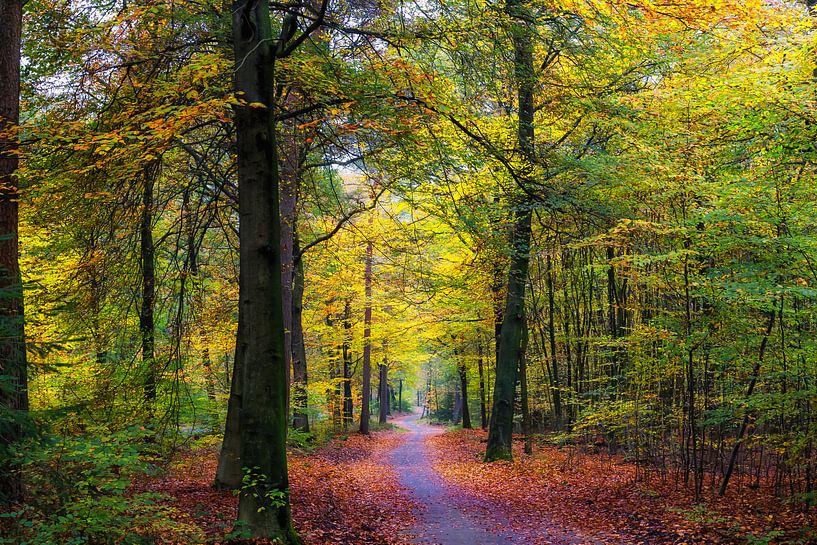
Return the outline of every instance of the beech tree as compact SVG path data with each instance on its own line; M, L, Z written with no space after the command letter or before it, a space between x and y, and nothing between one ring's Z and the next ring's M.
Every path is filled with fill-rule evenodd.
M240 252L239 333L237 344L241 353L240 394L240 464L244 471L240 494L238 520L253 536L280 540L286 543L301 543L291 525L286 447L288 394L288 363L284 346L287 336L284 329L281 245L281 218L279 204L280 165L276 140L276 61L291 54L319 24L326 7L325 2L316 19L301 33L297 32L298 12L284 15L280 22L280 32L276 40L273 34L269 5L265 0L237 1L233 8L233 39L236 64L235 81L236 94L241 102L236 108L236 128L238 152L238 171Z
M21 39L23 2L19 0L1 0L0 5L0 19L3 23L0 33L0 321L0 439L0 501L16 501L21 498L22 490L19 469L13 465L9 448L23 437L28 406L27 365L24 330L23 295L19 264L18 223L18 184L16 174L19 163L16 131L19 120Z
M513 420L518 364L522 343L525 315L525 294L530 251L532 212L533 204L528 197L514 197L514 218L511 241L511 257L507 283L506 300L498 340L494 401L491 416L485 460L512 459L512 442ZM523 186L530 183L534 158L534 127L533 123L534 107L533 97L536 74L533 62L533 32L531 18L526 16L525 3L517 0L508 0L505 9L511 19L510 28L514 54L514 82L517 87L517 107L518 117L517 148L522 164L519 182ZM517 193L523 194L528 188L522 186Z
M0 14L0 331L0 494L14 501L31 494L13 540L37 543L57 525L70 526L60 536L110 542L106 527L86 539L86 512L112 506L81 490L81 474L114 457L88 456L75 465L47 449L79 442L123 445L123 456L174 452L189 441L223 441L214 484L237 491L240 505L236 529L264 539L298 543L291 519L287 446L297 451L299 479L312 440L353 431L359 405L361 438L349 433L351 443L375 445L396 404L414 396L433 420L484 428L442 439L468 438L488 462L514 457L513 431L522 431L526 455L551 448L536 437L552 433L571 450L623 452L639 480L674 482L696 500L764 490L807 506L817 494L817 420L814 416L817 306L815 211L814 22L806 3L722 2L634 3L428 1L419 10L396 3L238 0L234 4L176 1L113 3L30 1L20 58L20 3L2 2ZM30 392L44 441L25 437L26 395ZM105 467L120 491L133 483L118 464ZM138 513L129 495L115 498L127 516ZM510 470L507 463L484 467L486 478ZM74 489L76 493L37 490L39 483ZM545 467L527 457L514 468ZM224 425L224 438L201 437Z

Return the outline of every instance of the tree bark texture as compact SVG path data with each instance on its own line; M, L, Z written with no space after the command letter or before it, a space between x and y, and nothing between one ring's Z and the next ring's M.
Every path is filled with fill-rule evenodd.
M234 81L237 96L247 103L235 108L238 161L240 266L239 323L243 367L241 407L239 419L241 441L240 458L245 474L239 497L238 524L253 537L264 538L289 544L300 542L291 524L286 446L288 393L287 388L288 363L286 359L282 277L281 224L279 201L279 168L274 117L275 60L268 0L239 0L233 4L233 35L236 66Z
M523 336L526 281L528 273L531 233L532 208L527 198L521 197L516 203L511 241L511 257L507 285L506 301L500 333L493 403L485 461L512 460L512 437L514 406L518 361ZM534 155L533 146L534 134L533 121L534 105L533 101L534 83L532 32L529 19L524 13L523 0L507 0L505 11L513 20L511 27L514 51L514 75L518 89L518 147L523 158L530 165Z
M15 173L19 165L16 153L16 137L9 132L19 123L20 57L22 18L22 0L0 0L0 294L0 333L0 373L3 383L0 388L0 409L6 414L0 414L0 502L18 502L22 496L22 486L18 468L12 465L3 451L25 435L28 409L27 364L25 345L23 299L18 257L18 187Z

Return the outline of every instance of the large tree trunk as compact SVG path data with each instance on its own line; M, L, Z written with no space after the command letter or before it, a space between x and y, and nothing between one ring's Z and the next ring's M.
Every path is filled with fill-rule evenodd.
M0 503L20 501L22 489L19 471L5 454L6 449L24 436L28 408L27 365L25 346L23 301L18 256L18 201L16 171L18 167L15 138L6 132L19 123L20 55L22 19L22 2L18 0L0 0L0 91L0 289L3 295L0 299L0 331L0 376L0 406L5 413L0 421Z
M500 347L495 379L494 396L485 461L504 460L512 460L512 438L515 390L517 378L517 369L524 324L525 284L528 268L529 248L531 233L531 209L527 208L517 212L512 243L513 253L509 275L506 306L500 339Z
M141 305L139 319L139 326L141 339L142 359L145 374L144 387L144 396L148 413L152 414L155 403L157 391L157 369L155 359L155 331L154 314L155 292L155 248L152 231L153 225L153 201L154 187L160 166L159 161L153 161L143 169L143 185L142 206L140 224L140 257L142 282Z
M531 233L532 210L529 201L523 198L516 203L511 245L512 252L507 285L506 302L500 334L493 403L485 461L512 459L512 435L517 366L523 333L526 282L529 264L529 252ZM511 28L515 57L514 61L515 77L518 88L518 146L524 158L529 162L533 157L533 114L534 110L533 99L534 82L533 49L529 17L525 16L521 0L507 0L506 11L514 20Z
M233 7L233 35L236 66L234 77L236 94L248 104L235 107L238 165L240 240L240 275L239 316L243 357L242 403L240 412L241 464L250 474L251 486L243 486L239 497L238 526L252 536L287 543L301 543L291 524L286 446L288 392L281 267L281 226L279 204L279 170L274 121L275 55L268 0L238 0Z
M291 338L292 342L293 404L293 427L304 432L309 432L309 420L307 410L307 388L308 382L306 356L302 315L303 311L304 275L302 258L298 257L299 249L299 239L296 231L293 236L293 251L296 257L294 262L292 301L292 333Z
M364 321L364 329L363 336L364 340L363 351L362 390L362 397L360 421L360 433L369 435L371 387L371 334L372 312L372 277L373 245L369 240L366 250L364 280L365 298Z

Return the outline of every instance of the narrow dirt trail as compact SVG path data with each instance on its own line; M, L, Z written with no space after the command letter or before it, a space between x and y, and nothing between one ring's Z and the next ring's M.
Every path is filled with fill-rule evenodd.
M560 526L551 521L538 518L535 525L536 531L519 532L515 531L514 521L501 514L499 509L473 498L466 492L446 484L433 468L431 452L427 440L436 435L443 433L444 429L419 423L419 415L415 413L394 419L393 423L408 430L407 437L391 454L389 461L394 467L400 482L423 507L415 513L417 521L412 532L413 543L420 545L524 545L542 544L563 545L599 545L606 543Z
M508 535L489 531L484 521L478 520L456 504L456 499L433 468L425 440L436 434L443 433L441 429L418 423L419 415L415 414L394 419L394 423L408 430L406 440L392 452L391 461L399 477L400 482L424 508L416 514L417 522L413 532L416 544L463 545L513 545L514 541Z

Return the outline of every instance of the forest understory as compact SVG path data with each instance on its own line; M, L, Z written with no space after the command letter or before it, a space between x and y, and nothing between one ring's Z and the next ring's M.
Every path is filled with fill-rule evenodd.
M747 487L737 479L735 489L722 499L712 495L696 503L691 491L672 478L637 478L635 466L616 456L579 446L553 447L540 440L531 456L524 454L521 437L516 439L514 462L482 463L487 432L449 427L428 439L434 468L445 481L448 494L461 508L484 521L485 526L512 536L511 543L527 545L603 544L652 545L758 544L784 540L791 543L814 543L816 514L781 501L767 490ZM405 431L398 428L365 436L356 433L340 436L311 451L298 449L290 452L290 473L293 519L299 533L307 545L408 545L417 541L416 514L425 510L399 482L389 454L406 439ZM188 451L161 476L138 482L133 491L159 493L174 511L173 520L200 529L208 543L266 543L230 537L239 500L231 491L212 488L217 462L217 448L201 448ZM172 538L164 543L179 543Z
M0 545L135 545L228 543L438 545L817 545L817 6L817 0L291 0L122 0L0 0Z

